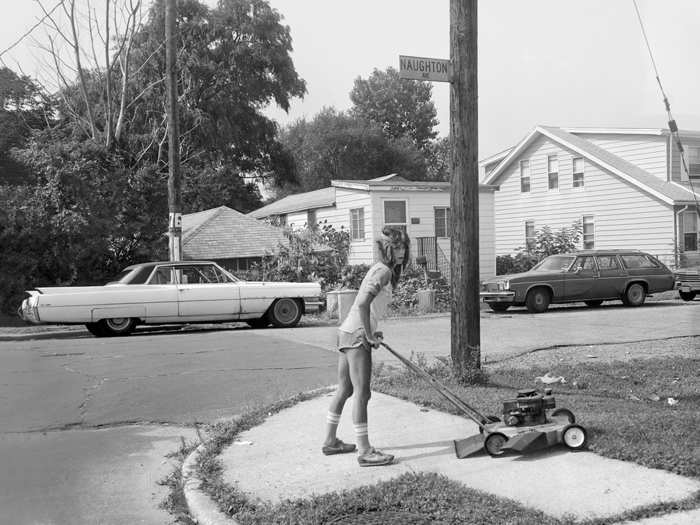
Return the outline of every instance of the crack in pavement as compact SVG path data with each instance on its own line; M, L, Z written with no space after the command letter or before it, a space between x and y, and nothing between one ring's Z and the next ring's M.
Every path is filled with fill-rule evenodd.
M61 432L75 430L100 430L133 426L143 426L141 425L193 428L197 428L208 423L205 422L195 421L185 423L181 422L162 420L141 420L135 419L133 420L127 420L90 425L86 425L81 422L74 422L32 429L18 430L9 430L0 432L0 435L15 435L32 434L54 432Z

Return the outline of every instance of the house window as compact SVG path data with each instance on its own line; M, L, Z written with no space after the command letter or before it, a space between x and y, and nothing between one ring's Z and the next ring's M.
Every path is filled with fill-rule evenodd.
M394 226L406 231L406 201L384 201L384 224L388 226Z
M530 192L530 164L529 160L521 160L520 163L520 171L521 193Z
M688 174L690 178L700 178L700 147L687 147L687 156L686 158L687 162Z
M278 215L274 215L270 217L270 223L275 226L278 226L283 227L287 226L287 215L285 214L282 214Z
M350 234L351 240L364 240L365 236L365 229L364 208L350 209Z
M558 159L557 155L550 155L547 160L548 168L548 186L549 190L558 190L558 174L559 170L558 163Z
M317 224L316 211L315 209L311 210L307 210L307 227L312 229L316 227Z
M584 163L583 158L579 157L573 159L573 187L584 187Z
M683 251L698 251L698 214L694 211L688 211L681 214L682 230L682 235Z
M535 249L536 243L535 223L531 220L525 222L525 233L526 249L529 254Z
M583 216L583 249L594 249L595 243L595 229L594 216Z
M450 208L446 207L435 207L434 210L435 234L436 237L450 237Z

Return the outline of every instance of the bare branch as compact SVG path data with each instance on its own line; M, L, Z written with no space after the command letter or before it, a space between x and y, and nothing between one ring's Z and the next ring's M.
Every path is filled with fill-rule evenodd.
M105 26L105 40L104 44L105 64L106 98L106 106L105 110L106 116L106 146L111 148L113 133L112 121L111 74L110 52L109 45L109 34L110 28L109 24L110 16L110 0L105 0L105 11L106 15Z
M71 0L70 9L70 15L69 19L73 36L74 42L75 58L79 76L80 86L86 107L87 119L89 123L90 127L91 136L93 140L96 139L96 132L92 110L87 91L87 82L84 71L81 64L80 50L78 44L78 37L75 18L75 0Z

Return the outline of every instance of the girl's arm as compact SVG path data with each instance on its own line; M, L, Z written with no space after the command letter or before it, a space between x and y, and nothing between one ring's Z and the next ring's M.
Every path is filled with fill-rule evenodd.
M362 323L366 338L370 345L374 348L379 346L380 341L375 338L371 329L370 316L370 306L375 297L375 296L367 292L361 292L357 299L358 309L360 314L360 318Z

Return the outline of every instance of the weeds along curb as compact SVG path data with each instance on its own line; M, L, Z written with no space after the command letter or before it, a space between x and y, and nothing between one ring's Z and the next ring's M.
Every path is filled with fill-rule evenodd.
M219 508L217 503L201 488L204 483L198 476L198 462L200 455L205 453L208 445L215 437L210 437L207 441L202 443L186 457L181 468L182 480L182 488L190 515L198 525L240 525L237 521L223 513ZM331 385L296 394L273 404L273 406L282 406L282 410L288 407L284 406L296 399L298 403L333 391L338 385ZM246 415L237 415L228 420L237 423L241 421ZM273 412L280 411L272 409Z
M182 467L182 480L183 490L189 513L198 525L238 525L238 522L228 517L218 509L217 503L212 500L205 492L200 489L202 482L197 475L196 463L199 454L203 452L206 446L206 443L201 444L185 458ZM240 416L234 416L234 420L240 419Z

